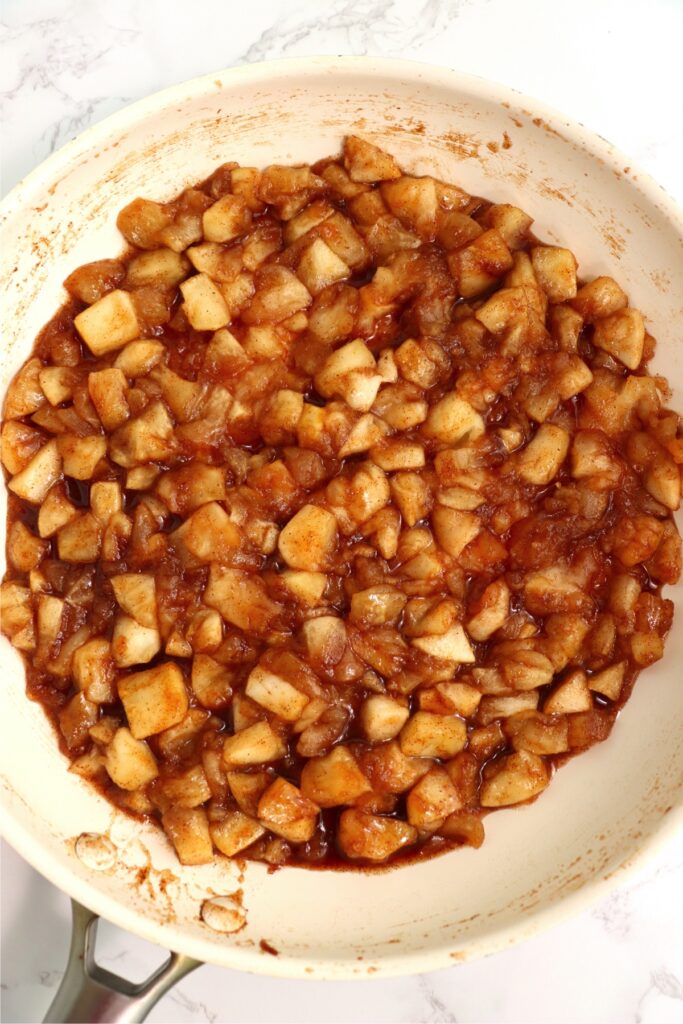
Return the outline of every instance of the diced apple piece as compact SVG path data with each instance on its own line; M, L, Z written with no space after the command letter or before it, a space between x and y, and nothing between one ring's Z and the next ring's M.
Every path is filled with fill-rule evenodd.
M112 435L110 453L113 460L118 464L128 468L141 463L166 460L175 450L174 425L166 407L161 401L154 401L137 417L118 430Z
M75 327L94 355L98 356L123 347L128 342L138 337L140 333L135 307L131 294L125 290L116 289L103 297L74 318Z
M30 651L35 649L34 617L30 589L13 582L4 582L0 587L0 603L2 630L10 639L13 645L20 650Z
M125 346L117 356L114 366L122 371L127 378L133 379L145 376L161 361L165 352L165 346L160 342L152 340L140 339L131 342Z
M359 720L364 733L370 742L375 743L391 740L399 733L410 715L410 710L406 703L388 695L382 694L370 694L362 703L359 714Z
M92 477L99 462L106 455L107 442L105 436L95 435L90 435L83 437L66 433L60 435L57 440L57 446L62 459L62 465L64 474L78 480L87 480Z
M370 183L401 178L400 168L392 156L373 144L354 135L350 135L345 138L343 149L344 165L350 177L353 182Z
M434 767L421 778L408 794L406 802L407 817L410 824L423 831L431 832L438 830L447 817L461 806L457 791L445 769L440 767Z
M247 631L262 632L270 627L280 608L268 595L262 580L244 572L212 564L208 584L204 594L204 601L209 607L216 608L225 620Z
M515 750L548 756L563 753L569 750L569 731L568 718L563 715L552 715L542 714L535 711L527 711L506 718L505 731Z
M107 748L105 756L105 768L111 779L119 788L129 791L141 789L159 775L156 759L145 741L134 738L128 728L122 727L117 730Z
M39 359L35 357L28 360L9 384L4 402L3 413L4 418L9 420L28 415L35 412L45 405L45 396L40 383L40 375L43 369L43 365Z
M482 785L480 800L482 806L487 807L510 806L530 799L546 788L549 782L549 775L545 764L539 756L525 751L519 751L495 762L493 774Z
M204 272L193 276L181 283L180 287L183 297L183 307L191 326L197 330L216 331L226 325L230 320L230 312L223 296L214 282Z
M116 667L113 659L111 645L108 640L100 637L92 639L77 648L73 655L72 666L73 679L80 690L84 691L88 699L94 703L111 703L115 700L114 683L116 672Z
M474 640L482 642L486 640L503 625L509 616L510 596L510 590L503 578L490 584L486 588L477 602L476 612L467 623L467 631Z
M218 612L214 610L202 609L195 613L187 629L187 641L194 652L215 651L221 644L223 637L223 627L222 620Z
M296 786L282 778L277 778L262 795L258 804L258 818L269 830L293 843L303 843L311 839L315 831L317 818L320 808L303 794Z
M210 242L224 243L232 240L248 230L252 222L252 214L244 198L238 195L227 194L205 210L202 216L203 233L206 240Z
M96 705L88 701L84 693L80 692L73 696L57 715L60 730L70 751L76 751L83 747L89 737L89 729L96 723L98 715L98 709Z
M60 528L57 534L57 546L59 558L65 562L83 563L96 562L99 556L101 547L101 526L97 519L90 513L85 513L70 520L67 524Z
M405 822L398 819L380 816L354 809L347 809L340 815L338 831L338 841L343 854L351 859L358 859L381 862L386 860L400 849L416 842L418 837L417 829Z
M618 284L611 278L603 276L597 278L580 288L575 297L571 302L571 306L578 311L586 322L591 323L602 317L608 316L627 306L627 297Z
M162 813L162 824L176 851L180 863L184 865L197 865L207 863L213 860L213 849L206 811L200 807L191 808L173 807Z
M223 748L223 760L226 766L241 766L266 763L279 760L285 756L287 751L286 745L282 737L275 732L267 722L259 721L226 738Z
M589 678L588 682L590 690L598 693L613 701L618 700L620 696L623 685L627 663L623 661L607 668Z
M26 467L14 476L7 485L10 490L19 497L32 504L42 504L49 490L58 479L62 470L62 460L59 452L57 440L53 439L46 444L35 454Z
M570 441L570 436L567 431L560 427L545 422L540 427L530 442L519 454L517 458L518 473L528 483L538 486L545 486L554 479L568 453Z
M232 696L232 675L227 668L206 654L196 654L193 659L191 677L191 688L197 700L203 707L213 710L220 710L228 705Z
M149 628L141 625L133 618L127 615L119 615L115 621L112 640L112 649L115 662L120 667L129 667L135 665L148 663L157 654L161 647L161 640L159 632L156 627Z
M240 811L231 811L220 821L211 823L209 827L213 843L220 852L229 857L234 856L249 846L264 834L266 830L260 822Z
M488 209L481 221L488 227L497 229L510 249L514 250L522 248L528 242L528 235L533 219L522 210L509 204L495 204Z
M313 299L310 292L294 273L284 266L278 265L268 265L258 271L255 282L256 292L250 303L242 312L242 319L249 324L257 324L263 322L280 322L309 307Z
M240 546L242 537L240 530L231 520L221 505L216 502L210 502L196 510L171 536L173 543L199 562L214 563L228 562Z
M463 682L451 681L446 681L437 683L436 690L441 697L452 707L454 713L464 717L470 717L475 713L482 698L481 692L475 687Z
M457 283L460 295L465 298L475 297L491 287L513 264L512 256L500 233L495 229L491 229L478 236L469 244L448 254L448 262L451 272Z
M307 620L302 627L302 631L309 658L313 663L322 666L333 666L340 661L347 643L347 636L344 621L336 617L327 615Z
M455 663L471 663L475 661L475 656L464 630L460 624L456 623L443 634L418 637L412 640L413 646L435 658Z
M183 675L178 665L171 662L166 662L153 668L121 677L118 683L118 692L124 707L132 735L139 740L163 731L180 722L187 713L189 704Z
M316 238L305 250L298 264L297 274L313 297L330 285L343 280L349 276L350 270L347 264L320 238Z
M364 627L383 625L392 621L396 621L406 603L406 596L395 588L387 584L381 584L364 590L355 592L351 597L350 620Z
M130 412L126 396L128 386L126 377L121 369L113 367L90 373L88 377L88 388L91 399L104 428L109 431L117 429L129 418Z
M12 565L21 572L27 573L36 568L49 549L49 542L36 537L21 520L16 520L10 528L7 545L8 558Z
M483 420L479 413L467 402L452 392L432 406L422 429L427 436L435 439L445 444L452 445L467 437L473 440L481 436L485 429Z
M418 711L407 722L400 733L399 740L401 751L408 756L450 758L464 748L467 740L467 729L464 720L455 716L441 715Z
M295 722L301 715L309 701L308 697L285 679L266 669L261 666L256 666L251 672L246 683L245 694L268 711L287 722Z
M322 757L310 758L305 764L301 774L301 787L303 794L320 807L324 808L353 803L358 797L371 790L371 786L348 747L342 745L334 747L330 753Z
M531 249L531 260L537 281L551 302L556 303L564 302L575 297L577 293L576 273L577 269L576 259L571 251L562 247L536 246Z
M166 287L172 287L176 285L186 277L190 268L187 259L183 254L176 252L169 248L162 248L141 253L133 258L128 265L127 276L127 283L134 288L149 286Z
M617 311L596 321L592 340L594 345L610 354L632 370L637 369L643 358L645 335L645 328L642 315L637 309L628 308Z
M545 700L543 704L543 713L548 714L571 714L590 710L593 704L588 682L585 672L578 670L572 672L565 680L561 682Z
M74 372L71 368L60 366L49 366L39 370L39 381L43 392L51 405L58 406L72 397L75 383Z
M153 628L157 626L156 584L154 575L138 573L126 573L109 578L118 604L127 614L131 616L142 626Z
M301 570L286 570L279 575L282 582L297 601L310 607L314 607L320 603L327 584L327 577L324 573Z
M337 543L337 526L335 517L327 510L319 506L305 505L293 516L280 533L278 541L278 548L282 557L289 566L294 569L320 571L325 569Z
M437 505L432 512L432 523L436 540L442 549L452 557L457 558L468 544L477 536L483 525L476 513L458 510L441 505Z
M115 481L99 481L92 484L90 488L90 505L92 513L100 522L107 523L112 516L122 511L123 507L123 499L120 484Z
M415 177L405 175L381 186L381 194L392 213L411 229L416 231L422 238L429 240L435 237L436 231L437 215L439 211L437 187L436 181L430 177Z
M219 330L214 334L205 351L205 365L209 371L222 376L226 374L231 376L239 372L249 365L250 359L240 343L228 329L224 328Z

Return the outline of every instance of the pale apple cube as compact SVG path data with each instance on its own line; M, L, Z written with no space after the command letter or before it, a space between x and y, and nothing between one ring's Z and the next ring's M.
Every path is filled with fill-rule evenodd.
M642 315L637 309L625 308L596 320L592 338L593 344L611 355L632 370L638 369L643 357L645 338L645 328Z
M423 446L417 442L401 439L388 439L373 447L370 453L371 460L386 472L394 471L420 469L425 466L425 454Z
M112 516L122 511L123 507L123 498L120 484L115 481L99 481L92 484L90 488L90 507L93 514L100 522L107 523Z
M61 528L79 515L78 509L67 499L62 483L52 487L40 506L38 517L38 531L40 536L44 538L51 537Z
M612 665L589 678L588 682L590 690L598 693L613 701L618 700L623 686L627 663L623 660L622 662Z
M421 831L432 832L437 830L449 815L461 807L461 802L456 789L445 769L440 767L434 767L422 777L410 791L406 799L407 822Z
M30 503L39 505L43 502L52 486L59 478L62 472L62 461L58 446L57 440L53 439L43 446L20 472L13 476L7 485L9 489L20 498Z
M504 579L500 578L487 586L476 604L476 612L469 620L466 625L468 633L474 640L481 642L485 641L504 624L509 616L510 600L510 591Z
M282 778L277 778L262 795L258 804L258 818L269 830L293 843L304 843L311 839L315 831L318 816L320 809L315 803L305 796L299 788Z
M169 248L161 248L141 253L133 258L128 265L127 274L127 283L134 288L149 286L164 287L173 287L186 277L190 269L186 256Z
M226 766L241 766L266 763L280 760L287 752L286 744L282 737L265 721L258 721L252 725L245 727L234 735L226 738L223 747L223 761Z
M328 582L328 578L324 573L301 570L284 570L280 575L280 579L292 596L299 602L309 607L316 607L320 602Z
M154 484L161 472L157 466L151 465L146 466L138 466L127 470L125 481L125 486L126 490L149 490Z
M458 286L459 294L465 298L472 298L487 290L513 266L512 255L500 233L495 228L482 233L466 246L448 253L447 257L449 268Z
M197 561L204 563L218 563L230 561L242 544L242 535L238 527L233 523L223 507L216 502L209 502L199 508L176 530L171 535L171 540L181 551Z
M112 431L121 426L130 417L130 411L127 400L128 382L124 373L120 368L113 367L90 373L88 377L88 391L96 411L105 430Z
M270 598L261 579L241 571L212 564L207 587L204 593L204 603L210 607L218 610L224 620L243 630L261 632L268 630L280 607Z
M131 732L135 738L142 739L161 732L180 722L185 716L189 708L188 696L182 672L176 663L166 662L150 669L122 676L118 682L118 692L124 708Z
M366 183L396 179L401 177L401 170L392 156L373 144L354 135L350 135L345 138L343 148L344 165L350 177L353 182Z
M41 645L47 648L55 641L61 632L65 603L62 599L52 595L42 594L38 597L36 622L38 637Z
M573 253L566 248L547 246L534 246L531 250L531 261L537 281L551 302L556 303L564 302L575 297L577 293L577 263Z
M584 321L591 323L602 317L608 316L627 306L628 300L626 295L617 283L610 277L602 276L596 278L580 288L571 303L572 307L583 316Z
M163 473L160 477L156 486L156 493L172 512L184 514L211 502L226 499L226 481L224 467L206 465L193 459L192 462L175 470Z
M184 865L197 865L211 862L213 858L213 849L206 810L201 807L190 808L173 807L162 814L162 826L174 847L180 863Z
M568 453L570 441L570 436L567 431L560 427L545 422L540 427L530 442L519 454L517 458L517 466L519 475L528 483L538 486L544 486L551 482L557 474Z
M62 561L78 563L87 563L97 561L101 550L102 536L101 525L92 513L85 513L70 520L67 524L60 528L57 534L57 544L58 556Z
M57 446L62 459L62 465L64 474L79 480L86 480L92 477L99 463L106 453L107 444L106 437L99 435L89 435L82 437L69 433L60 435L57 439Z
M271 264L261 268L256 275L256 291L248 305L241 312L243 320L249 324L257 324L263 322L280 322L309 307L313 299L310 292L294 273L285 266Z
M463 682L451 681L443 681L436 684L436 689L440 696L446 700L456 714L466 718L472 716L476 711L482 698L482 693L476 687Z
M160 401L152 401L140 415L122 427L112 436L110 444L110 456L114 462L127 468L155 460L164 461L175 451L174 424L165 405Z
M383 383L395 383L398 379L398 369L394 352L392 349L384 349L379 355L377 359L377 370L382 379Z
M161 361L166 351L163 343L149 339L139 339L131 342L122 349L115 360L114 367L121 370L127 378L132 379L145 376Z
M453 558L457 558L468 544L478 535L482 528L482 523L478 516L473 512L455 509L444 505L437 505L433 510L431 518L436 540L440 547Z
M309 701L307 696L286 680L261 666L256 666L250 673L245 688L245 694L269 712L288 722L294 722L299 719Z
M590 688L586 673L579 669L570 673L553 691L545 700L543 704L543 713L548 714L571 714L590 710L593 706Z
M291 245L336 212L335 208L325 200L315 200L306 207L286 224L284 232L284 239L287 245Z
M157 626L150 628L141 625L133 618L127 615L120 615L115 620L112 639L112 649L114 660L119 667L129 667L150 662L161 648L161 638Z
M414 230L424 239L431 239L435 237L439 207L436 181L430 177L415 177L405 175L381 186L381 194L391 212L410 228Z
M57 406L72 398L75 380L73 371L70 367L56 366L49 366L41 369L38 375L40 386L45 396L52 406Z
M399 819L381 816L354 809L347 809L340 816L337 836L340 848L343 854L350 859L360 859L379 863L386 860L400 849L415 843L418 837L418 831L413 826Z
M321 238L317 238L304 250L297 267L297 274L313 297L330 285L343 280L350 275L350 268Z
M482 221L489 227L497 229L507 245L512 250L520 249L527 243L529 232L533 219L521 209L509 204L495 204L487 210Z
M301 787L303 794L320 807L324 808L353 803L359 797L371 790L371 786L348 747L340 745L333 748L329 754L321 757L310 758L305 764L301 774Z
M467 729L464 720L455 716L439 715L421 711L416 711L404 726L399 737L400 750L407 756L428 757L447 759L452 757L464 748L467 740Z
M33 609L30 589L11 582L5 582L0 587L0 619L2 630L10 639L13 645L20 650L31 651L35 649L36 644Z
M676 511L679 507L681 500L682 485L680 468L667 452L663 452L656 455L647 469L643 477L644 486L650 495L671 511Z
M106 748L104 766L112 781L120 788L129 791L140 789L156 778L159 773L156 760L147 743L142 740L134 738L127 727L117 729L111 741Z
M226 856L232 857L244 850L262 836L266 830L259 821L239 811L229 811L223 819L217 822L212 822L209 827L212 840L215 847Z
M132 297L128 291L117 289L110 292L80 313L74 319L74 326L94 355L98 356L121 348L128 342L139 337L140 330Z
M154 575L140 573L126 573L110 577L110 581L117 601L122 610L137 621L140 625L151 628L156 628L157 623L156 583Z
M278 548L281 556L290 568L304 570L320 571L326 569L337 544L337 524L334 515L322 507L308 504L302 507L281 530L278 541Z
M198 807L211 798L212 793L204 769L201 765L196 764L173 776L163 778L158 785L157 793L161 796L165 805L189 808Z
M10 528L7 543L7 554L9 562L19 571L28 573L36 569L49 550L49 542L34 535L30 529L20 520L16 520Z
M480 414L467 402L454 393L450 393L434 405L429 411L423 430L426 436L433 438L445 444L452 445L467 437L472 440L482 436L485 430L484 422Z
M258 801L273 780L273 775L270 771L248 772L239 772L229 771L226 776L229 788L238 806L243 813L253 818L257 817L258 809Z
M475 661L475 656L464 630L460 624L456 623L442 634L418 637L412 640L412 646L435 658L457 664L464 663L471 663Z
M359 720L364 733L368 740L373 743L377 743L391 740L400 732L410 715L410 711L406 702L385 694L370 694L362 703L359 713Z
M367 369L374 371L376 367L375 357L362 339L358 338L337 349L329 355L322 368L315 376L315 387L322 396L329 397L335 393L340 393L340 387L344 386L345 378L353 371Z
M526 751L518 751L495 762L492 775L483 782L480 795L480 802L483 807L494 807L514 805L530 799L546 788L550 780L547 768L541 757Z
M343 620L334 616L326 615L307 620L302 627L302 633L309 659L321 665L335 665L340 661L346 647L347 641L346 629Z
M221 644L223 637L223 626L221 617L216 610L202 609L194 614L187 630L187 641L194 652L204 652L216 650Z
M183 308L191 326L197 330L216 331L226 325L231 318L227 303L215 283L205 273L199 273L181 283L180 288L183 298Z
M202 223L204 238L209 242L223 243L231 241L246 232L252 224L252 214L244 198L239 195L227 194L219 199L211 206L203 212Z
M569 750L569 719L563 715L546 715L531 710L510 717L506 720L505 731L515 750L523 750L534 754L546 756L563 753Z
M391 496L406 524L410 527L427 516L432 506L433 498L428 481L417 472L409 471L399 471L390 478L390 490Z
M201 706L213 710L220 710L229 704L233 693L232 686L233 676L227 668L206 654L196 654L192 660L191 683L192 692Z
M112 703L115 699L114 683L116 675L116 666L113 658L111 644L108 640L101 637L89 640L75 650L72 661L72 673L74 681L79 689L85 692L87 698L94 703Z

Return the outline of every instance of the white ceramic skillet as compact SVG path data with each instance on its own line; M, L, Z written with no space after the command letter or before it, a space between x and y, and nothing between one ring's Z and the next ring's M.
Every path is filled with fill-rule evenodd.
M528 936L602 895L630 863L683 822L683 587L668 590L680 607L664 659L644 674L608 741L563 767L546 793L532 806L495 813L486 820L487 839L482 849L456 851L428 862L378 873L326 872L287 868L271 874L260 864L180 867L160 832L117 813L87 784L69 773L41 708L25 699L21 661L4 640L0 645L3 737L0 753L2 826L9 841L39 871L78 901L129 931L200 961L284 977L352 978L426 971L493 952ZM659 345L653 367L667 376L674 388L673 405L683 410L683 218L667 195L605 142L538 103L500 86L449 71L411 63L370 58L314 58L236 68L166 90L115 115L71 143L31 174L3 203L1 390L27 356L37 332L64 299L61 282L77 265L121 251L116 212L137 195L166 200L228 159L251 165L308 161L337 152L344 132L360 132L391 151L411 172L435 174L495 200L516 203L535 216L537 235L574 249L583 275L613 274L645 314ZM193 962L179 958L157 990ZM62 1007L52 1019L85 1019ZM142 1010L128 1007L126 1019L141 1019Z

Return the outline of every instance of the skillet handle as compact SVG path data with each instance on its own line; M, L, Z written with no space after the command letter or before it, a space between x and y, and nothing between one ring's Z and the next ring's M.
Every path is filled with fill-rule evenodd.
M143 1021L162 995L184 976L199 966L200 962L181 954L171 953L168 960L149 978L141 984L134 984L98 966L94 957L98 916L72 899L72 936L68 962L61 984L45 1018L45 1024L136 1024Z

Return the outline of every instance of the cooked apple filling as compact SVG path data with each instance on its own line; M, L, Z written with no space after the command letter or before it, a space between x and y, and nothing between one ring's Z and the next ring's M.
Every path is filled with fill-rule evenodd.
M26 660L29 694L52 714L73 772L99 785L118 806L160 820L183 865L242 855L270 863L372 863L483 841L482 817L491 809L529 802L547 787L556 763L606 737L639 671L662 657L673 604L659 595L681 572L681 542L671 514L680 506L683 439L680 418L666 408L667 382L645 371L655 346L642 316L610 276L582 282L571 250L538 242L522 209L473 197L454 185L403 173L391 155L356 137L348 137L341 157L310 166L220 167L207 181L167 203L138 198L119 213L118 225L130 248L125 256L79 267L64 282L71 301L47 325L4 399L3 456L10 491L8 569L2 589L3 630Z

